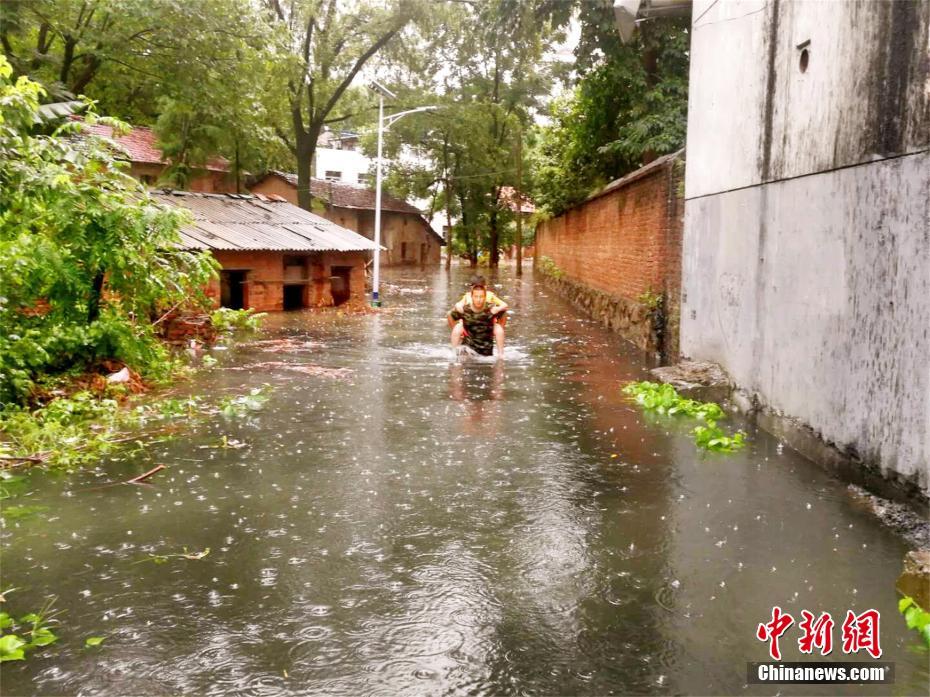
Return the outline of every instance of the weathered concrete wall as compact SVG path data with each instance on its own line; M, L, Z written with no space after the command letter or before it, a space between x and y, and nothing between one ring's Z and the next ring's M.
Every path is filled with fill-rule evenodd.
M930 490L930 194L930 3L824 3L781 0L716 3L695 2L692 41L682 299L681 350L685 356L720 363L764 410L798 419L863 468L879 470L903 491ZM808 49L806 69L802 71L800 52Z
M868 0L821 2L790 0L698 0L694 3L689 94L687 197L692 198L926 149L930 124L930 2L875 2ZM807 51L806 70L801 69L802 52Z
M563 296L646 351L660 351L668 361L677 358L683 204L681 187L683 159L677 155L664 157L609 185L583 203L561 215L537 225L533 262L541 269L544 258L550 259L562 274L561 279L550 279ZM644 294L661 295L665 300L664 321L644 302Z

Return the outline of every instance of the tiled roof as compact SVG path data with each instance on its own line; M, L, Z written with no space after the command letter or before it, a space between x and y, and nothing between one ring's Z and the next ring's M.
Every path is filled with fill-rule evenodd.
M358 185L313 178L311 182L311 192L313 196L325 201L334 207L343 208L369 210L375 210L375 191L362 185ZM382 190L381 210L413 214L422 217L422 211L407 202L392 196ZM274 171L272 173L297 188L297 174Z
M165 159L161 151L157 146L157 138L152 130L147 127L134 127L125 135L114 137L112 127L100 124L85 124L86 131L91 134L112 139L124 150L131 162L138 163L169 165L170 161ZM212 158L203 166L205 170L223 172L229 171L229 162L222 158ZM72 116L76 121L82 117Z
M311 192L313 196L327 202L331 207L374 211L376 192L364 186L313 178L311 182ZM382 210L414 215L423 225L427 232L433 236L441 246L446 244L444 238L432 228L419 209L404 201L382 191ZM273 170L265 176L276 176L296 189L298 179L296 174Z
M181 230L182 244L187 249L304 251L372 251L377 249L373 242L355 232L302 209L280 198L239 194L211 194L176 191L152 192L152 196L160 202L190 210L194 221Z

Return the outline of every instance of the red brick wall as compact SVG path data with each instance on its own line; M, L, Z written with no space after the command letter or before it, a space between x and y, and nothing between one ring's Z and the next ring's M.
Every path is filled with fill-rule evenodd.
M283 310L284 262L285 253L273 251L238 251L214 250L213 255L225 270L248 270L246 278L245 305L261 312ZM312 307L325 307L333 304L330 280L332 266L352 266L350 274L350 303L361 303L365 300L366 284L364 265L371 252L327 252L307 254L307 288L304 295L306 305ZM220 296L220 279L213 279L206 292L218 307ZM287 256L296 255L300 253L291 253Z
M647 291L657 292L664 289L670 267L680 268L680 245L673 247L668 244L667 235L670 226L668 172L663 168L628 185L584 203L560 216L540 224L536 237L536 256L547 256L571 279L611 294L634 300Z
M672 353L677 354L677 331L681 268L681 239L683 219L683 192L680 184L683 174L683 160L670 159L661 163L655 163L632 175L627 183L581 204L557 217L539 224L536 233L534 258L549 257L563 273L565 279L606 294L637 303L645 292L665 294L669 321L667 341L671 343Z

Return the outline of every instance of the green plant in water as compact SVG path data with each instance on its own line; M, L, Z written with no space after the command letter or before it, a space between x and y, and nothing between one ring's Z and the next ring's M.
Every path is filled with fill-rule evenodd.
M711 402L702 402L682 397L670 384L643 381L630 383L622 388L623 393L629 396L645 410L669 416L685 416L702 420L706 424L695 427L692 432L696 445L703 449L718 452L733 452L745 447L745 435L741 430L729 437L717 424L718 420L726 418L725 412L718 404Z
M247 394L234 397L228 397L221 400L218 406L221 414L228 418L244 417L250 412L262 410L270 397L269 387L266 385L258 388L254 388Z
M684 398L669 384L644 381L629 383L622 389L623 393L632 397L636 403L646 410L653 411L663 415L678 416L687 416L706 421L714 421L725 418L725 413L720 406L712 402L705 402Z
M29 651L49 645L58 640L57 635L50 629L50 625L58 622L54 618L59 612L53 610L55 597L47 599L45 604L39 611L22 616L17 622L7 612L0 612L0 662L19 660L24 660Z
M0 455L10 461L42 463L66 469L72 469L96 462L120 443L133 442L141 446L143 437L147 440L164 437L168 425L164 422L181 420L192 421L220 413L229 418L241 417L261 409L270 397L270 388L266 386L250 390L248 394L224 398L215 406L209 405L199 396L172 398L129 406L112 399L100 399L88 392L77 393L71 397L55 399L46 406L33 410L15 406L0 409ZM0 500L13 497L25 485L22 477L0 469Z
M732 436L727 436L723 430L717 426L716 421L710 420L704 425L696 426L692 431L696 445L703 449L718 452L733 452L742 449L745 445L745 434L740 430Z
M220 307L211 314L211 321L218 332L231 332L237 330L246 330L255 331L259 330L264 319L268 313L255 313L253 308L237 310Z
M916 631L922 638L925 643L930 647L930 612L926 611L917 604L911 596L905 596L899 600L898 607L899 611L904 617L908 628Z

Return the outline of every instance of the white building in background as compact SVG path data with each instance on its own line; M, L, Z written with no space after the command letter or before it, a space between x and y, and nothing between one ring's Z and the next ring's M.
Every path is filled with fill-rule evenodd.
M312 177L337 182L364 185L373 184L370 170L373 166L373 161L364 155L360 147L358 134L351 132L336 132L328 131L321 136L318 142L312 169Z
M930 492L930 159L930 3L853 1L838 3L777 0L697 1L693 5L686 169L681 348L684 355L721 364L768 418L791 416L850 460L866 481L880 473L905 489Z
M375 187L375 160L365 155L360 147L359 133L327 131L319 139L313 165L311 169L313 178L351 184ZM445 239L448 222L444 211L438 211L429 216L430 201L426 199L414 199L409 202L422 211L424 215L429 217L430 227ZM404 147L401 154L401 159L416 163L425 161L412 148Z

